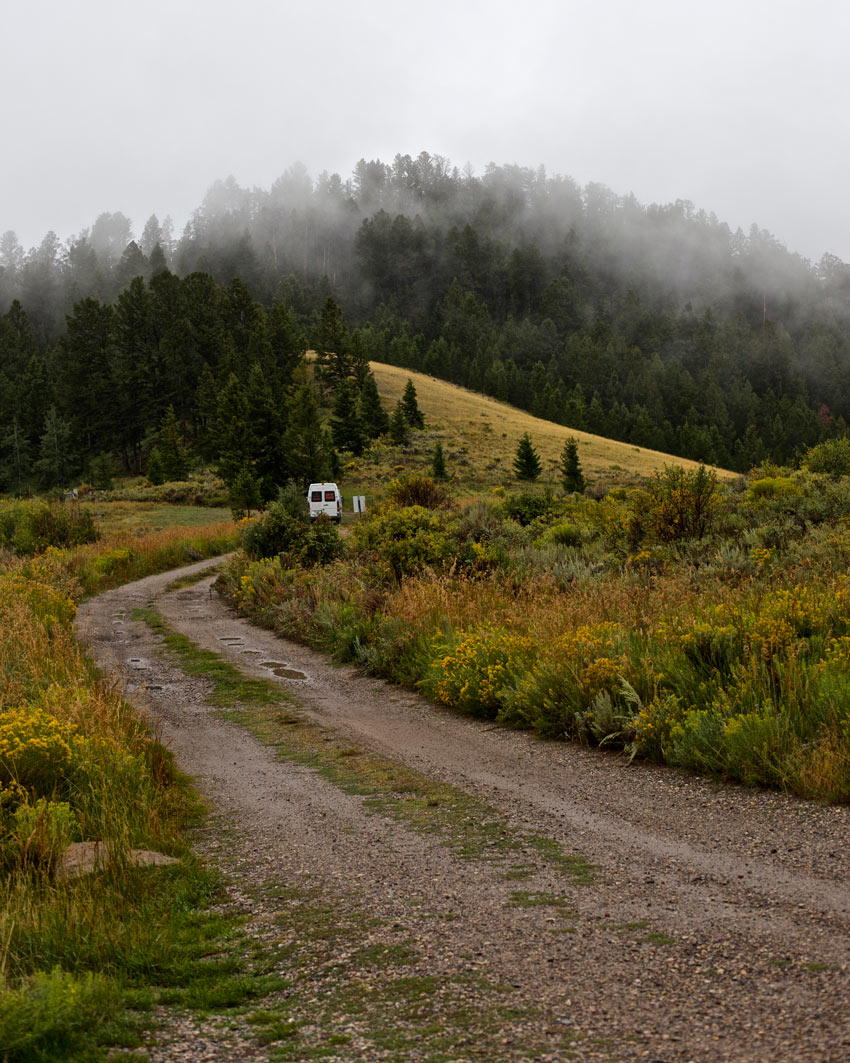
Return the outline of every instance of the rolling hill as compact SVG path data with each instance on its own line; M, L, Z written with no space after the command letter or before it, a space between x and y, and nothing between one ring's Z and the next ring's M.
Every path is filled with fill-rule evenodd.
M462 477L482 487L497 485L513 478L512 466L519 438L527 431L540 455L544 481L557 478L556 470L565 440L572 435L578 442L583 471L590 481L611 486L649 476L672 464L695 469L696 462L569 428L537 417L498 401L428 375L373 361L371 365L381 395L391 409L401 397L407 380L413 380L419 405L426 419L426 441L442 441L449 457L450 473L459 474L458 464L463 468ZM720 478L732 478L737 474L717 468Z

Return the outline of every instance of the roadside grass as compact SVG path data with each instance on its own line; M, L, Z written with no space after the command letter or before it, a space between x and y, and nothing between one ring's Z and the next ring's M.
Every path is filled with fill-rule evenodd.
M532 908L543 907L555 909L563 918L571 918L576 914L570 907L568 899L560 894L543 891L516 890L511 892L508 903L511 908Z
M364 807L437 839L460 858L497 864L506 877L514 877L518 866L525 872L541 865L558 872L574 885L591 885L595 869L580 854L568 852L557 842L544 836L512 827L498 812L464 791L433 779L397 761L362 750L336 738L333 733L310 723L300 714L285 691L271 681L248 678L217 654L196 646L190 639L174 631L153 608L134 611L134 619L143 620L162 637L165 650L173 653L187 674L205 677L211 681L210 704L226 707L222 714L247 729L266 744L274 747L280 757L310 767L342 791L364 798Z
M7 557L0 566L0 679L0 1058L6 1063L53 1063L57 1060L92 1063L141 1046L144 1031L156 1024L154 1008L170 998L200 1009L235 997L255 999L278 983L263 981L240 943L239 919L218 915L211 906L222 899L218 880L189 856L186 831L201 813L197 798L168 755L111 681L102 679L73 636L72 623L84 586L116 584L129 573L141 575L221 550L231 531L214 528L143 536L131 549L110 542L68 549L49 548L37 557ZM65 848L74 841L100 841L107 856L104 869L69 879L60 874ZM127 857L131 848L151 849L178 857L180 863L164 868L136 868Z
M603 499L518 494L502 503L475 503L460 512L389 504L355 525L339 559L306 569L286 555L254 560L239 552L223 568L216 587L243 615L335 658L427 695L462 713L552 738L575 741L750 785L771 787L812 801L850 802L850 598L848 521L850 517L850 477L831 480L804 471L780 478L754 473L749 487L742 481L727 490L704 468L691 473L676 467L636 492L613 493Z
M168 583L165 588L165 592L171 592L189 587L207 578L213 573L217 571L216 567L206 567L196 572L182 576Z

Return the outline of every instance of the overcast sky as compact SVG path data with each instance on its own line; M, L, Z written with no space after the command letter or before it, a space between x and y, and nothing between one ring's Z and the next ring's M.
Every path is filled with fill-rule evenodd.
M850 262L850 213L848 209L850 4L843 0L512 0L331 0L297 3L287 0L2 0L0 233L12 228L27 248L53 229L62 240L84 229L103 211L124 211L138 235L150 214L172 215L178 233L213 181L232 174L241 185L265 187L294 162L302 162L315 178L323 169L348 177L356 161L429 151L481 173L488 162L516 163L603 184L646 203L687 199L745 232L753 222L814 262L826 251Z

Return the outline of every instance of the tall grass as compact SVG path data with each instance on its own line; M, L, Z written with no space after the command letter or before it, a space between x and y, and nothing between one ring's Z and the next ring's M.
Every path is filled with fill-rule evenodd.
M34 556L7 556L0 570L0 766L0 1056L3 1060L104 1059L105 1044L137 1044L135 1012L127 1009L128 988L187 980L209 941L199 951L185 940L187 924L199 922L192 913L215 889L212 879L189 859L185 829L197 806L191 791L177 773L171 758L115 687L102 679L73 636L77 601L85 594L226 550L233 544L233 525L110 538L93 544L49 546ZM62 876L62 856L68 844L79 841L99 841L103 868L73 880ZM152 849L183 858L181 865L155 871L136 868L128 855L133 848Z
M347 541L348 556L324 568L304 570L281 558L251 562L237 555L221 583L238 608L285 634L424 692L453 708L557 737L616 747L639 756L826 801L850 801L850 582L846 575L850 542L846 530L850 493L803 474L786 477L793 489L728 493L699 472L662 476L647 490L595 503L567 499L522 529L497 510L429 518L427 527L413 509L380 509ZM711 496L700 523L686 520L692 486ZM410 527L416 534L401 539L397 530ZM569 521L568 543L557 530Z

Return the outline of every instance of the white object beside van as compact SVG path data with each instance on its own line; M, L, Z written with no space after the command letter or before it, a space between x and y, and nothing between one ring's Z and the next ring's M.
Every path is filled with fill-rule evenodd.
M310 519L313 520L323 514L337 523L341 523L343 505L341 493L336 483L332 482L323 482L310 484L307 495Z

